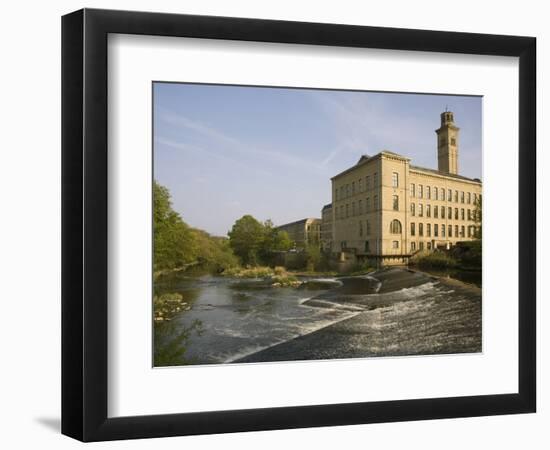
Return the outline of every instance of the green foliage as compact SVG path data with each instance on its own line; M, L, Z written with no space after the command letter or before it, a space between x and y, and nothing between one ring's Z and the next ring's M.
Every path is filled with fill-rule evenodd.
M160 185L155 180L153 183L153 219L154 241L154 271L176 268L193 261L196 257L197 249L191 229L172 208L170 196L168 189Z
M476 201L475 204L475 208L473 212L474 216L474 221L476 225L475 235L476 239L482 240L482 197L478 196Z
M179 214L172 209L170 194L167 188L160 185L154 180L153 187L153 217L154 239L154 271L158 272L185 267L186 265L199 264L208 269L215 271L221 271L229 267L236 266L239 262L229 245L228 238L214 237L202 230L191 228L183 221Z
M443 252L439 252L427 253L419 252L413 256L410 260L410 265L416 265L422 268L454 268L458 266L458 261L452 257Z
M287 233L276 229L270 220L267 221L263 224L250 215L245 215L236 221L228 235L230 245L234 252L240 259L243 265L254 265L270 263L273 254L276 252L289 250L292 246L292 242Z
M181 328L181 325L173 322L159 324L155 322L154 335L154 367L194 364L193 360L185 357L188 342L194 333L200 336L202 333L202 322L196 319L188 328Z
M240 258L243 264L248 265L257 265L258 261L258 254L264 240L264 226L251 215L246 215L236 221L231 230L228 234L231 247L236 255Z
M355 264L354 264L346 275L350 275L355 276L360 275L364 275L371 272L375 270L367 261L359 261Z
M227 269L221 275L226 276L238 278L264 278L274 276L275 272L273 268L260 266L256 266L254 267L243 268L241 267L235 267Z
M193 229L192 232L198 249L197 254L197 259L200 264L209 268L215 272L220 272L228 268L240 265L237 257L233 252L229 244L229 240L226 238L211 236L203 230Z
M319 244L311 243L306 246L305 250L306 260L306 270L311 271L315 271L319 266L321 262L322 258L321 249L320 251Z
M477 240L462 242L453 249L452 253L455 258L459 261L461 267L481 269L482 263L482 240Z

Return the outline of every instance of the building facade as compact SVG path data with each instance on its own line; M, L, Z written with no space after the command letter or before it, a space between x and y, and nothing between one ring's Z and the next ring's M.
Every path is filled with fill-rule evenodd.
M293 242L295 248L304 248L311 244L319 245L320 241L321 219L317 218L307 218L301 220L285 224L277 227L278 230L285 231Z
M321 248L325 251L329 251L332 247L333 234L332 236L333 229L333 217L332 204L327 204L322 208L321 215L321 223L320 234Z
M336 253L343 252L355 254L359 258L375 259L382 264L402 264L417 251L451 247L460 241L472 240L476 236L478 224L475 217L476 206L482 195L482 184L480 180L467 178L458 174L458 138L459 128L455 126L453 112L445 111L441 116L441 127L436 131L437 142L438 170L414 166L409 158L389 151L383 151L371 157L363 155L355 165L332 178L332 211L333 215L331 252Z

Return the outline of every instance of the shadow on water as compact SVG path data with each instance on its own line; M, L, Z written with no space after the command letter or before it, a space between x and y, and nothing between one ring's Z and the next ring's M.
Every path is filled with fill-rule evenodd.
M479 270L472 270L450 269L429 269L421 268L420 270L424 272L438 277L454 279L465 283L472 284L480 288L482 287L482 272Z
M154 333L154 367L166 366L196 364L195 358L187 358L186 354L190 339L194 335L201 336L203 327L202 321L196 319L189 327L183 327L175 322L155 324Z

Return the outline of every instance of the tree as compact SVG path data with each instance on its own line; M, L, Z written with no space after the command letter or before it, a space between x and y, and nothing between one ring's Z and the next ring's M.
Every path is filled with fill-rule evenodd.
M240 257L243 264L256 265L258 262L258 256L265 239L265 228L260 222L250 215L245 215L236 221L231 230L228 234L230 246L235 254Z
M155 271L179 267L187 263L194 261L197 255L197 248L193 234L191 229L181 218L179 214L172 209L170 194L167 188L153 181L153 220L154 242L154 269Z
M475 208L474 207L473 217L475 225L474 237L481 240L482 236L482 199L481 195L478 195L476 201L474 202Z
M287 232L279 230L273 226L272 220L267 220L264 224L264 241L262 244L262 252L269 253L277 251L286 251L292 248L293 244Z
M305 249L306 263L307 270L314 271L319 264L320 264L322 255L318 244L314 243L308 243Z

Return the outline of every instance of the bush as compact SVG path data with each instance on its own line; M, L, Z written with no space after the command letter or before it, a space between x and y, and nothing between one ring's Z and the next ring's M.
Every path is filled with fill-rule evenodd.
M273 276L275 273L274 269L267 267L263 267L259 266L257 267L246 267L248 268L237 267L229 268L223 271L221 275L238 278L264 278Z
M364 261L361 262L359 261L353 265L346 274L353 275L362 275L366 274L375 270L374 268L370 266L368 262Z
M410 265L418 265L419 267L430 268L454 268L458 266L458 261L450 256L442 252L436 252L432 253L418 253L410 259Z

